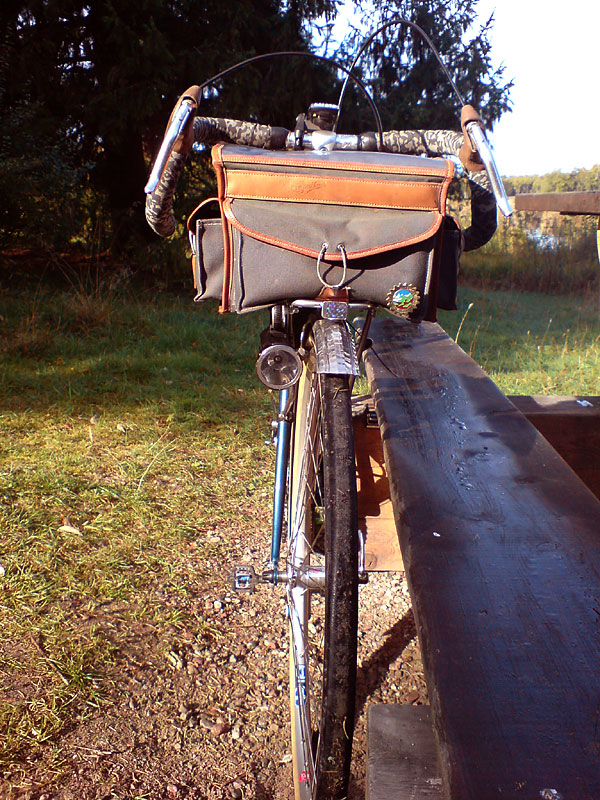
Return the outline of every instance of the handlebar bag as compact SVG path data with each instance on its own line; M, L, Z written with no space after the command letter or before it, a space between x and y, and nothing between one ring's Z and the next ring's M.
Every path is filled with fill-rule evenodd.
M244 312L290 300L316 298L325 287L349 289L350 301L377 303L398 315L417 321L435 314L435 300L447 191L455 169L450 161L384 153L341 151L325 152L271 151L230 144L218 144L211 150L217 178L222 237L218 243L215 225L192 215L190 228L196 231L196 278L199 300L220 293L221 311Z

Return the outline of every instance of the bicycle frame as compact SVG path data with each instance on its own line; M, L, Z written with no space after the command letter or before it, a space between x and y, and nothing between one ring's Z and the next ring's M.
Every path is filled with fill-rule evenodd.
M281 547L285 510L286 483L289 460L292 425L290 418L290 407L295 397L295 392L293 388L280 391L276 438L277 445L273 504L273 516L271 554L269 566L274 572L274 582L277 583L278 579L277 573Z

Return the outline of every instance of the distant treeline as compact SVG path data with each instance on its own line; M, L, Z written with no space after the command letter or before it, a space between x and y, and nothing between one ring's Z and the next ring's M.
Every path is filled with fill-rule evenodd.
M588 169L577 169L570 172L555 171L539 176L524 176L503 178L504 185L509 196L524 193L541 193L575 191L600 191L600 163Z
M528 211L515 213L508 220L499 215L498 231L488 245L479 250L464 254L462 261L461 281L480 288L543 292L549 294L577 293L581 295L598 296L598 258L596 241L597 219L591 216L567 216L554 212ZM504 182L508 194L578 191L600 191L600 164L588 169L579 169L568 172L555 171L544 175L506 178ZM459 209L459 215L463 224L468 224L468 214L464 202Z

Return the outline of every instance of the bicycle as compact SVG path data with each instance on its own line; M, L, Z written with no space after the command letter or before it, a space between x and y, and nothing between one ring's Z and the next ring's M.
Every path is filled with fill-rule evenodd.
M478 114L461 99L463 135L445 131L384 131L368 92L350 69L334 64L363 90L374 111L378 132L349 136L336 131L344 84L338 105L313 104L306 115L299 115L294 131L233 120L196 116L203 89L238 67L267 56L258 55L185 92L176 104L146 189L148 222L159 235L170 235L176 227L171 205L175 185L193 142L215 144L213 159L218 175L221 219L200 220L201 204L188 221L198 299L221 296L221 310L242 312L270 306L270 325L262 334L256 374L267 387L279 391L279 410L274 425L276 456L271 553L266 568L257 574L252 566L238 565L233 572L235 589L252 592L260 582L285 586L290 640L290 694L294 792L298 800L346 797L353 737L359 583L366 581L364 537L358 529L351 393L376 307L383 306L404 319L416 321L435 314L435 281L442 249L449 252L451 280L455 278L460 248L477 248L490 239L496 229L496 201L505 215L512 213ZM376 216L386 224L397 211L392 191L397 189L423 210L433 190L440 208L432 211L436 224L405 237L398 257L398 241L361 250L347 230L366 205L376 205L382 192L391 211ZM460 169L459 153L471 185L472 226L462 234L447 221L440 222L445 193L456 168ZM256 290L262 264L253 264L263 254L279 259L270 248L282 248L285 260L304 269L302 259L316 259L316 276L287 278L281 285L278 272L267 269L269 278ZM320 222L313 216L316 208L347 232L334 253L327 242L307 244ZM294 241L281 239L283 227L296 225L297 193L312 192L313 218L302 223ZM399 269L410 263L414 280L401 280L382 296L374 270ZM268 219L279 213L277 238L265 221L264 194L271 192ZM359 310L367 315L356 337L348 315ZM377 263L370 273L369 260L394 251L395 263ZM393 20L417 29L440 57L425 33L407 20ZM233 209L247 204L245 220ZM418 247L419 268L412 259ZM366 41L356 60L379 30Z

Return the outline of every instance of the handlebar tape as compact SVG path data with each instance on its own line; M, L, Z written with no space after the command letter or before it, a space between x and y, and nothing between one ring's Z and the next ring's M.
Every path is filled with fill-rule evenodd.
M478 113L473 106L467 104L462 107L461 112L461 126L464 136L464 142L459 152L459 156L462 163L469 172L478 172L484 170L484 166L478 153L472 145L470 138L466 130L466 125L471 122L477 122L483 129L483 125Z
M148 223L154 232L163 237L171 236L175 231L177 223L172 211L172 200L178 180L185 164L187 155L173 151L170 156L164 169L159 182L153 193L146 195L145 217Z
M244 121L221 118L197 117L194 123L194 137L196 142L205 142L209 143L224 142L239 144L273 150L278 149L285 149L288 129Z

